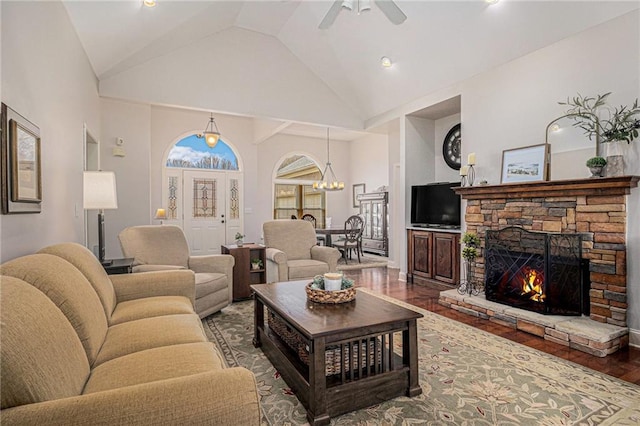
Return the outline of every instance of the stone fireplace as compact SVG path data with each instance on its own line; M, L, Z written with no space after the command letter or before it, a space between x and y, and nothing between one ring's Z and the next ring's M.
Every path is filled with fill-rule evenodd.
M543 314L556 315L580 315L588 311L588 304L583 302L585 280L588 270L584 270L586 262L582 258L582 235L578 233L557 233L531 232L519 227L509 226L498 231L492 230L485 231L485 263L484 286L487 300L493 301Z
M463 301L442 297L440 303L462 311L473 311L476 315L538 335L546 339L600 356L605 356L628 344L627 312L626 231L627 210L626 195L638 185L639 176L618 177L466 187L455 189L467 203L465 214L466 230L477 234L482 242L480 255L472 272L474 280L485 282L485 231L499 231L504 228L514 226L529 231L539 231L555 234L579 234L581 239L581 258L586 272L583 308L589 316L580 318L580 328L586 327L587 332L575 331L573 327L579 320L574 320L571 325L555 327L547 320L536 321L530 317L513 317L503 314L495 315L494 308L472 306L468 297ZM588 329L605 330L607 337L592 334Z

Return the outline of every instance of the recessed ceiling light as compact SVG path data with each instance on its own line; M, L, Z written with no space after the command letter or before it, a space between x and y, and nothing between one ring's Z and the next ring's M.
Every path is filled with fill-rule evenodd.
M390 58L385 56L384 55L381 59L381 66L384 68L390 68L393 64Z
M144 7L145 6L151 8L155 7L156 5L156 0L143 0Z
M484 1L490 5L493 5L499 2L499 0L486 0Z

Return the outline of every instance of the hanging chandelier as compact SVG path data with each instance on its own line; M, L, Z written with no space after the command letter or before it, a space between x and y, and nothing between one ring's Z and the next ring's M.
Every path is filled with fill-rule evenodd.
M203 133L195 135L199 138L204 138L207 145L211 148L215 147L220 137L220 133L215 122L212 112L210 119Z
M344 182L337 179L331 165L329 153L329 128L327 128L327 162L323 172L319 181L313 181L312 188L317 191L336 191L343 190L345 186Z

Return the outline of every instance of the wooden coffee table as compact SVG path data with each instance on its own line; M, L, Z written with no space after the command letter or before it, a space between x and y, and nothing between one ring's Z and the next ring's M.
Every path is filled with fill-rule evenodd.
M300 281L252 285L255 295L254 324L254 347L260 347L307 410L307 417L311 425L330 424L330 417L373 405L403 395L412 397L422 393L418 381L418 353L416 320L424 315L358 290L355 301L335 305L314 303L307 300L304 287L309 281Z

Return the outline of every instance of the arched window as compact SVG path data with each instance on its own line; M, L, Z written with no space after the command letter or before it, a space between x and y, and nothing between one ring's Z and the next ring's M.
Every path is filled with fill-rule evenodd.
M195 135L191 135L182 139L174 145L168 155L166 166L171 167L222 170L238 170L238 160L232 149L220 138L218 142L212 149L202 140Z
M316 219L316 227L321 228L325 226L325 193L320 191L313 191L312 182L320 179L321 171L313 160L305 155L295 154L282 160L276 172L274 187L274 219L285 219L293 217L300 218L305 214L312 214Z

